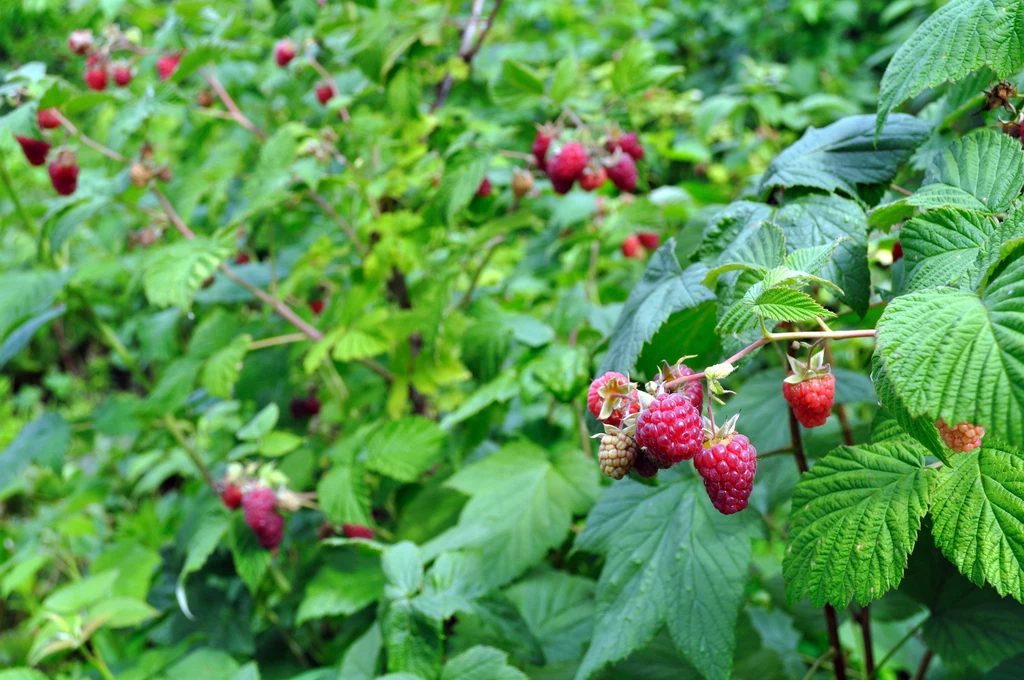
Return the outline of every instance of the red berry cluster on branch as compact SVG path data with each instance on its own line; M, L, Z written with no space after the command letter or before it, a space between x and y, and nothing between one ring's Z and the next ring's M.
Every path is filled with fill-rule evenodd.
M584 191L590 192L599 189L609 179L622 192L632 192L636 188L638 177L636 162L644 157L644 150L635 132L622 133L617 127L607 132L603 144L596 143L589 128L581 127L570 137L563 138L564 129L558 124L548 123L538 127L531 149L532 155L538 169L548 177L556 193L567 194L577 182Z
M245 522L253 532L263 548L276 551L283 538L285 521L282 511L295 512L301 507L311 505L309 501L284 487L285 477L268 466L259 469L254 463L244 468L240 464L232 463L224 476L216 485L223 504L230 510L243 509Z

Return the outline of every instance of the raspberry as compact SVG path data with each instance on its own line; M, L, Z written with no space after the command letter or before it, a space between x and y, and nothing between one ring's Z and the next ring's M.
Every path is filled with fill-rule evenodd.
M557 182L560 184L576 180L587 166L589 159L586 149L580 144L576 142L569 142L563 146L559 152L547 165L547 173L553 183Z
M309 309L316 315L320 315L324 308L326 302L322 299L317 299L315 300L309 300L308 305Z
M102 67L89 69L85 71L84 78L86 83L89 88L95 91L101 91L106 89L108 82L108 77L106 71Z
M536 135L531 147L531 151L536 161L538 166L542 171L546 171L546 155L551 143L555 136L553 131L546 127L542 127L537 130Z
M328 83L321 83L316 86L315 92L318 100L322 105L326 105L332 99L334 94L333 89Z
M290 411L294 419L298 420L310 418L319 414L322 405L319 399L314 396L303 398L295 397L290 403Z
M605 147L610 152L620 149L637 161L644 159L644 148L639 142L636 132L628 132L617 136L614 136L606 142Z
M77 187L77 181L79 170L75 153L70 150L64 150L59 153L56 160L48 166L48 170L52 185L59 195L70 195L74 193Z
M241 502L244 509L244 517L247 524L257 536L262 546L267 549L274 549L280 544L283 534L284 520L276 510L277 502L276 495L269 487L259 486L242 496Z
M44 141L22 136L16 136L17 141L21 147L24 154L29 163L34 166L40 166L44 164L51 148L50 144Z
M215 101L213 94L207 89L202 89L197 93L196 102L200 107L207 108L211 107Z
M45 129L53 129L60 126L60 122L57 115L57 109L53 108L49 108L45 109L41 109L37 111L37 123L40 128Z
M641 232L639 235L639 240L644 247L650 250L656 250L660 244L660 238L659 234L651 232Z
M74 30L70 35L68 41L69 49L76 54L83 55L87 53L92 49L94 42L93 33L89 30Z
M250 256L244 252L240 252L236 254L234 260L235 264L241 265L249 263L251 260Z
M551 178L552 185L555 192L560 195L565 195L571 190L575 180L570 179L564 181Z
M629 394L636 395L636 389L632 390L627 377L618 372L608 372L592 382L588 390L588 408L595 418L609 425L618 427L625 415L622 408ZM629 413L636 413L639 409L639 403L634 400L629 409ZM610 414L602 420L600 416L606 405L607 401L607 406L611 407Z
M892 248L892 258L893 262L896 262L903 258L903 249L900 241L896 241Z
M489 197L492 192L492 186L488 178L485 177L480 184L476 193L476 196L483 198Z
M704 438L700 413L695 409L685 394L661 394L655 398L649 407L640 413L636 423L636 439L638 444L660 463L675 464L683 460L690 460L702 450Z
M595 170L588 166L584 169L579 178L580 187L585 191L590 192L600 187L606 180L607 174L604 168L599 166Z
M941 418L936 424L940 436L947 446L955 453L969 452L980 447L985 433L985 427L964 422L952 427L948 426Z
M172 76L177 69L183 56L180 53L176 55L167 55L160 58L156 61L156 68L161 81L166 81Z
M282 67L286 66L296 55L296 50L294 42L289 38L284 38L276 43L274 51L275 59L277 64Z
M684 383L673 391L680 393L687 397L692 406L699 412L703 410L704 393L703 386L700 380L691 380ZM695 370L680 362L673 366L665 364L662 369L659 376L663 382L667 382L695 374Z
M638 452L638 448L634 438L622 430L611 427L601 439L598 456L601 471L608 476L617 480L622 479L632 468Z
M222 501L226 507L233 510L238 508L242 503L243 495L240 489L236 485L232 484L226 487L221 495Z
M119 87L125 87L130 83L133 77L131 67L125 62L119 62L113 66L113 76L115 84Z
M149 183L152 178L153 174L149 167L140 161L136 161L131 165L129 175L132 184L137 187L144 187Z
M835 377L831 373L821 376L813 377L795 383L783 382L783 394L790 405L797 419L804 427L811 428L823 425L831 414L835 393Z
M348 538L359 538L372 540L375 536L375 532L370 528L362 525L354 524L343 524L342 528L344 535Z
M643 255L641 245L640 238L634 234L626 238L621 245L622 252L625 257L635 259L642 259Z
M534 180L533 175L527 172L520 171L516 171L513 176L512 181L512 186L513 192L516 198L521 198L530 192L533 186Z
M638 451L637 455L635 459L633 468L642 478L650 478L655 476L660 468L655 460L642 451Z
M745 435L733 434L728 438L700 451L694 460L695 468L704 480L705 488L714 507L721 513L727 515L741 511L747 507L757 466L757 452Z
M617 164L608 168L607 173L612 182L622 191L631 192L635 189L638 177L636 167L633 158L627 154L623 154Z

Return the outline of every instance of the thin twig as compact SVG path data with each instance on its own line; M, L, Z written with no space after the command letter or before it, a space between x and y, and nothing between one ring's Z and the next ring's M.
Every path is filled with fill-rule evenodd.
M363 244L352 226L338 214L336 210L320 195L311 189L307 189L305 193L327 214L348 237L359 252L361 256L365 257L368 253L367 247Z
M915 674L913 680L924 680L926 674L935 653L929 648L928 648L925 653Z
M484 246L484 255L479 265L476 269L473 275L469 286L457 304L455 308L465 308L471 301L472 295L485 267L490 260L497 248L504 240L504 235L498 235L487 242Z
M491 12L484 27L477 37L477 32L484 5L484 0L474 0L471 11L471 16L465 28L460 42L459 55L470 69L473 59L481 47L484 40L491 27L502 4L502 0L496 0ZM452 72L448 71L439 85L436 98L430 108L431 113L445 104L454 82Z
M858 620L861 630L864 647L864 671L867 677L871 677L874 673L874 660L870 616L870 605L865 605L859 612Z
M812 680L812 679L818 670L833 654L833 650L830 649L813 661L813 662L805 675L803 680Z
M905 196L913 196L912 192L899 186L894 183L890 183L890 189Z
M305 341L309 339L304 333L292 333L254 341L249 344L248 350L253 351L266 348Z
M172 414L168 413L163 416L162 421L168 431L180 446L186 453L200 472L208 486L216 493L216 483L209 469L196 450L188 441L175 418Z
M236 122L249 131L262 141L266 139L266 134L256 126L241 111L233 99L227 92L214 73L210 72L205 72L204 77Z
M124 163L128 160L121 154L114 150L90 138L84 134L64 116L54 108L53 112L62 126L72 135L78 138L83 144L116 161Z

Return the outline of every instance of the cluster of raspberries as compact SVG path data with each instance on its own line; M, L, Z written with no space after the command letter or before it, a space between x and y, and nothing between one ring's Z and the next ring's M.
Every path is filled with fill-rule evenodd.
M567 194L577 181L584 191L595 191L609 179L620 191L631 192L636 188L638 177L636 162L644 158L644 150L635 132L622 133L617 128L609 132L603 145L587 144L581 141L568 140L563 143L560 139L560 129L551 125L545 125L538 128L531 150L538 168L547 175L556 193Z
M588 392L588 407L592 414L605 425L598 456L602 472L615 479L620 479L633 469L642 477L652 477L660 469L666 469L682 462L692 460L714 507L723 514L732 514L747 508L757 465L757 453L746 436L735 432L735 416L719 428L709 418L701 418L705 391L699 380L689 378L695 372L680 362L673 366L664 365L656 378L641 389L621 373L609 372L593 381Z

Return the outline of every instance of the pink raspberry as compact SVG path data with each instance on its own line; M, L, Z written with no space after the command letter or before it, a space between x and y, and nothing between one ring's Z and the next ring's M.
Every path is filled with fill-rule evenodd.
M835 396L835 376L830 373L794 383L783 382L783 389L784 397L790 405L797 419L804 427L811 428L823 425L831 414Z
M559 153L546 165L549 178L554 182L564 183L576 180L587 166L589 160L589 156L584 146L576 142L569 142L563 146Z
M623 154L617 164L608 168L607 173L610 180L622 191L631 192L635 189L638 178L638 173L633 158L627 154Z
M703 425L700 414L692 405L689 398L683 394L660 394L649 407L640 413L636 425L636 439L638 444L660 463L673 465L683 460L693 459L703 448Z
M628 379L619 372L607 372L592 382L588 390L587 402L588 408L594 417L599 420L605 399L600 392L610 382L614 380L610 396L618 402L613 404L615 408L603 422L618 428L626 414L622 407L628 398L627 391ZM639 403L634 400L627 413L636 413L639 409ZM635 398L636 393L634 389L631 395Z
M348 538L359 538L372 540L376 533L370 528L362 525L346 523L342 525L343 534Z
M941 418L936 424L941 438L952 451L959 453L972 451L980 447L985 433L984 427L964 422L952 427L946 424Z
M243 495L242 502L246 524L253 530L264 549L274 549L279 545L283 537L284 519L276 510L277 500L273 491L268 487L260 486Z
M694 460L695 468L704 480L705 488L714 507L722 514L733 514L747 508L757 465L757 452L745 435L735 434L728 439L715 444L709 448L702 448Z
M606 142L606 149L610 152L620 149L637 161L644 159L644 147L640 144L636 132L628 132L615 137L613 137Z
M531 147L531 151L541 171L546 171L546 155L552 141L555 137L554 131L546 127L542 127L537 130L536 135Z

